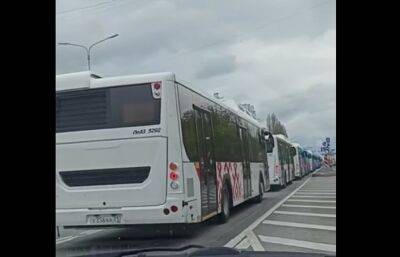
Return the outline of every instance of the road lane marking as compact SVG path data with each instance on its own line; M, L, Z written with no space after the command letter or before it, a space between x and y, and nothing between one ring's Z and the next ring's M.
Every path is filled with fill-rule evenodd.
M261 244L257 237L254 233L253 231L248 231L247 236L247 238L250 244L254 251L265 251L264 247Z
M334 200L309 200L303 199L305 200L301 199L289 199L286 201L291 202L308 202L323 203L336 203L336 201Z
M79 234L85 235L89 235L97 233L103 230L101 229L97 230L88 230L81 233Z
M245 229L227 243L226 242L225 247L228 247L233 248L246 236L248 232L253 230L255 228L264 220L269 216L285 202L293 195L305 185L312 177L310 176L307 180L291 193L275 205L256 220Z
M299 192L329 192L327 193L332 192L336 192L336 189L301 189L303 190L299 190Z
M297 198L314 198L329 199L336 199L336 196L307 196L299 195L295 195L290 199Z
M310 190L325 191L323 190L328 191L328 190L331 191L336 191L336 188L305 188L302 190Z
M309 189L305 188L301 190L298 191L300 192L307 191L305 192L310 191L310 192L314 191L324 191L322 192L331 191L336 191L336 189L329 189L325 188L317 189Z
M336 209L336 207L334 206L325 206L309 205L298 205L286 204L282 204L282 207L287 207L304 208L311 208L328 209Z
M236 249L246 249L250 247L250 243L247 237L243 239L236 247Z
M308 216L325 217L331 217L336 218L336 214L329 214L315 213L303 212L299 212L281 211L275 211L276 214L296 215L303 216Z
M56 244L58 244L62 243L67 242L76 238L78 237L76 236L69 236L61 238L60 238L56 240Z
M336 254L336 245L331 244L319 243L312 242L308 241L304 241L291 239L278 237L274 237L259 235L260 239L264 242L291 246L305 248L316 250L320 250L330 252L335 252Z
M81 231L78 235L72 236L63 237L56 240L56 244L64 243L70 241L74 239L83 237L97 233L103 230L101 229L97 229L99 230L86 230L82 232Z
M312 192L302 193L298 192L297 195L336 195L336 193L326 193L328 192L320 193Z
M292 222L287 222L271 220L266 220L262 222L264 223L262 224L274 225L281 226L294 227L303 228L318 229L323 230L336 231L336 226L331 226L321 225L311 224Z

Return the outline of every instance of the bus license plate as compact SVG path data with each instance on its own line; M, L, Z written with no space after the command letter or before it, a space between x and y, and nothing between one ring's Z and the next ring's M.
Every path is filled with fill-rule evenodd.
M121 214L113 214L109 215L89 215L88 218L88 223L91 224L121 224L122 216Z

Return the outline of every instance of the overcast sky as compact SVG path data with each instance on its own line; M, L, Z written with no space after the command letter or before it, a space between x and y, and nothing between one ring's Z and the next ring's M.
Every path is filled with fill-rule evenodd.
M188 0L56 0L56 41L89 45L93 42L118 32L120 36L95 47L92 51L92 71L102 76L110 76L167 71L172 71L183 81L210 93L219 92L222 97L234 99L237 103L250 103L254 105L259 118L265 121L266 114L274 111L286 126L290 138L304 145L319 149L322 141L326 136L331 137L335 146L336 139L336 0L214 0L210 1ZM57 74L81 71L88 69L83 48L57 46L56 65Z

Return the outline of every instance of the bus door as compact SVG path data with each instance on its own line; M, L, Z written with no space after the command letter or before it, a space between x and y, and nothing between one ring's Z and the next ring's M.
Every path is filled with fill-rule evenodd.
M281 142L279 140L278 142L278 156L280 168L281 173L280 176L282 180L284 180L283 184L284 183L286 183L287 179L286 167L285 162L285 148Z
M212 215L217 212L217 193L216 174L214 154L213 143L214 145L211 120L211 116L209 112L201 109L195 108L195 116L197 136L198 147L198 151L200 159L200 167L201 171L200 173L201 195L201 206L202 220L206 219Z
M244 199L246 199L251 196L251 183L250 164L249 147L248 132L245 128L241 127L239 127L239 134L241 141L242 156L243 162L243 179L244 195Z
M289 157L289 162L291 178L290 180L293 180L295 177L295 168L296 170L295 165L294 158L296 157L297 159L296 154L296 148L292 146L290 146L288 147Z

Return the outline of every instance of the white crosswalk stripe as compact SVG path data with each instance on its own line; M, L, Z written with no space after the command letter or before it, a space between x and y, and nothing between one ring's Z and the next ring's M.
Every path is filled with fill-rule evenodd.
M290 199L297 198L313 198L328 199L336 199L336 196L307 196L299 195L295 195Z
M318 243L306 241L297 240L285 238L259 235L259 238L264 242L270 243L287 245L297 247L319 250L331 252L336 252L336 245L330 244Z
M303 208L310 208L327 209L336 209L336 207L334 206L325 206L309 205L297 205L287 204L283 204L282 207L286 207Z
M304 190L299 190L298 193L303 192L336 192L336 190L323 189L315 190L316 189L312 190L302 189Z
M336 201L334 200L321 200L305 199L288 199L287 202L308 202L323 203L336 203Z
M334 226L319 225L302 223L290 222L285 222L273 220L266 220L262 223L265 224L274 225L291 227L308 228L315 229L328 230L332 231L336 231L336 227Z
M270 209L267 213L263 215L261 222L264 226L263 228L258 220L245 229L246 236L240 241L239 235L227 243L226 246L234 247L240 249L246 249L251 248L259 250L270 247L274 249L280 249L294 251L289 247L297 247L333 253L336 253L335 235L336 229L335 223L336 213L328 213L336 210L336 187L335 183L328 183L336 180L328 177L312 177L312 181L310 178L287 197ZM316 233L322 233L320 238ZM268 217L274 214L279 214L276 216ZM299 208L308 209L304 211ZM297 240L300 238L304 240Z
M301 193L297 192L296 195L336 195L336 193L331 193L325 192L319 193L321 192L311 192Z
M303 212L299 212L281 211L276 211L273 213L279 214L294 215L307 216L324 217L329 217L336 218L336 214L327 214L317 213Z

